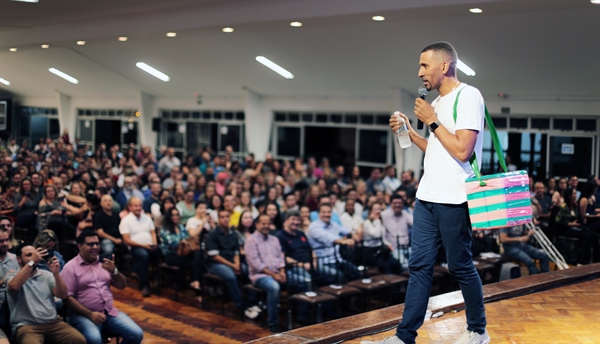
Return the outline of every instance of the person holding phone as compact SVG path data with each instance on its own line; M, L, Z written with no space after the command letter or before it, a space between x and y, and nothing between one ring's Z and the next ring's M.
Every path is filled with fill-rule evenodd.
M120 273L114 263L114 255L105 255L101 260L99 256L100 248L100 241L98 236L94 231L85 230L76 238L80 254L66 264L61 274L66 286L67 292L65 303L71 312L69 319L70 324L80 332L88 343L102 343L102 330L122 338L121 344L139 344L143 338L143 331L130 317L115 307L111 286L121 290L126 287L126 277Z
M47 250L47 254L46 259L39 262L38 264L38 268L43 270L50 271L48 264L54 256L59 262L61 272L65 264L64 258L59 251L59 243L58 238L54 232L50 229L46 229L38 233L34 241L34 246L36 249L40 247Z
M13 337L16 343L28 344L50 342L58 342L66 344L85 344L86 341L82 334L61 319L56 312L54 297L64 298L68 296L67 288L59 272L60 267L57 257L53 258L49 264L50 271L41 270L37 268L39 263L47 257L47 250L40 247L36 249L29 242L17 246L16 255L21 270L12 273L6 278L7 292L7 299L11 315L10 319Z

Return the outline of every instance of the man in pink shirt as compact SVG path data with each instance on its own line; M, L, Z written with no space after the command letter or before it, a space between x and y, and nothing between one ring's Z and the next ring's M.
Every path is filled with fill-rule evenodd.
M103 331L111 335L119 335L122 339L121 344L139 344L143 338L143 331L137 324L124 313L118 310L113 303L113 296L110 289L111 285L119 289L126 288L126 277L118 272L113 260L104 259L101 263L98 256L100 248L98 235L89 229L80 234L77 240L80 254L68 262L64 267L61 275L68 289L68 296L65 303L70 310L70 324L83 334L88 344L102 344L101 332Z

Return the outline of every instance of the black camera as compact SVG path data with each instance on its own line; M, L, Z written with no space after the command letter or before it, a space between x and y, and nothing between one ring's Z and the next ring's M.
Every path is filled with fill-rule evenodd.
M45 258L46 261L51 262L54 257L55 257L54 251L55 250L50 248L48 249L47 250L47 254Z

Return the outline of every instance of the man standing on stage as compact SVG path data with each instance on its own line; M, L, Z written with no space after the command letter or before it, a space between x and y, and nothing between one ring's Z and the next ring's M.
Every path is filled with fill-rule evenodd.
M429 139L425 139L412 128L404 114L400 114L407 124L412 142L424 152L424 173L417 192L412 237L412 252L409 262L410 275L403 317L395 335L378 342L365 341L361 343L414 343L418 328L423 324L431 288L434 264L438 250L443 243L447 254L448 267L459 283L466 306L467 330L455 343L474 344L486 344L491 341L486 329L486 321L481 281L472 261L471 247L472 239L464 181L473 174L469 161L474 152L481 158L484 126L484 101L478 89L458 81L456 75L457 53L450 43L440 42L425 47L421 53L419 75L428 91L437 90L440 95L430 104L420 98L415 101L414 113L431 131ZM393 115L389 122L394 132L399 128L399 121ZM456 122L453 116L453 107L458 96L458 101Z

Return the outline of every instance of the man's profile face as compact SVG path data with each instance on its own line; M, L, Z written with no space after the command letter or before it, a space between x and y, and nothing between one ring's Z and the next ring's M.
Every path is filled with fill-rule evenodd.
M418 76L423 82L428 91L436 89L440 86L441 78L443 74L442 68L445 62L441 58L442 54L434 52L433 50L429 50L424 52L420 56L420 62L419 60L420 67L418 72Z
M1 230L0 231L0 255L6 255L7 251L8 253L9 245L9 234L7 231Z

